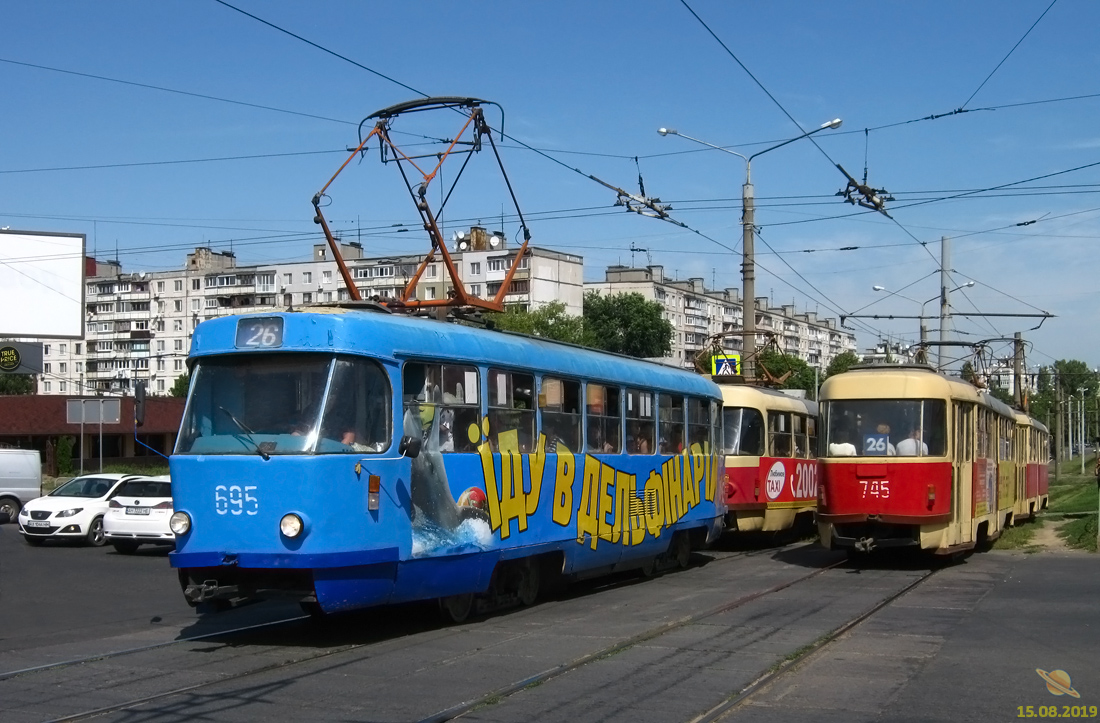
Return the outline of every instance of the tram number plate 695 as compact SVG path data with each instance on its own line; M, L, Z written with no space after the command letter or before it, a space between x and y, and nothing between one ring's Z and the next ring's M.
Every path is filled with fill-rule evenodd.
M890 495L889 480L859 480L862 487L862 498L866 498L871 497L883 499L888 499Z
M217 485L215 489L215 507L217 514L222 515L231 514L235 516L246 514L251 516L258 514L258 499L253 493L259 488L254 485Z

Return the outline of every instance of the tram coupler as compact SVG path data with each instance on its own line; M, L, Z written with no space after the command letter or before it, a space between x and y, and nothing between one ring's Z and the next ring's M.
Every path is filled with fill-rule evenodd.
M229 599L239 594L239 586L233 585L219 586L216 580L208 580L200 584L190 584L184 589L184 594L187 600L193 604L198 604L212 600Z
M862 537L855 543L854 547L858 552L867 553L871 553L875 547L875 542L874 538L866 537Z

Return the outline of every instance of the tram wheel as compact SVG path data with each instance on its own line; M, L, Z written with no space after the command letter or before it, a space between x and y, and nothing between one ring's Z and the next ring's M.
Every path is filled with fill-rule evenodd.
M685 533L679 533L673 543L674 549L673 549L675 561L679 568L685 569L689 566L691 553L691 547L689 535Z
M639 570L643 578L649 579L658 576L657 558L653 557L648 557L642 564Z
M468 593L440 598L439 602L441 611L445 619L454 623L461 623L467 620L473 610L474 594Z
M325 618L326 614L320 604L315 601L311 601L307 602L300 602L299 604L302 611L314 620L320 620Z
M519 578L517 585L517 595L520 602L523 606L531 606L536 602L539 593L541 580L539 565L533 561L527 560L521 568Z

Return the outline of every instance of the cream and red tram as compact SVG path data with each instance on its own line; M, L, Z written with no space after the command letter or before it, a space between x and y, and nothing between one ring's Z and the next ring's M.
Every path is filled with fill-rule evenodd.
M1016 411L1016 438L1015 442L1016 464L1015 485L1011 493L1013 497L1013 521L1032 518L1039 510L1046 508L1048 501L1050 446L1050 437L1048 429L1034 418L1020 411Z
M816 507L818 474L817 447L818 403L765 388L735 384L719 384L723 397L723 455L725 459L725 493L728 510L726 520L727 529L739 531L776 531L793 527L798 514L811 514Z
M996 538L1015 513L1016 461L1017 418L1014 410L966 381L940 374L927 365L879 365L854 368L829 378L821 389L821 415L824 432L817 517L823 545L864 552L887 547L916 547L940 554L959 552Z

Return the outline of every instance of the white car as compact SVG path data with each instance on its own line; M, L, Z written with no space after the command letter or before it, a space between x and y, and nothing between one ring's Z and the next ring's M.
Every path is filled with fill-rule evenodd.
M47 495L28 502L20 511L18 517L19 531L29 545L38 546L48 539L82 539L92 546L102 546L106 541L103 529L103 519L108 509L109 501L121 484L137 475L111 473L107 474L95 474L74 478Z
M107 540L121 554L131 554L142 544L174 545L175 537L169 527L169 520L173 512L173 508L170 475L150 477L138 477L125 480L109 501L103 527Z

